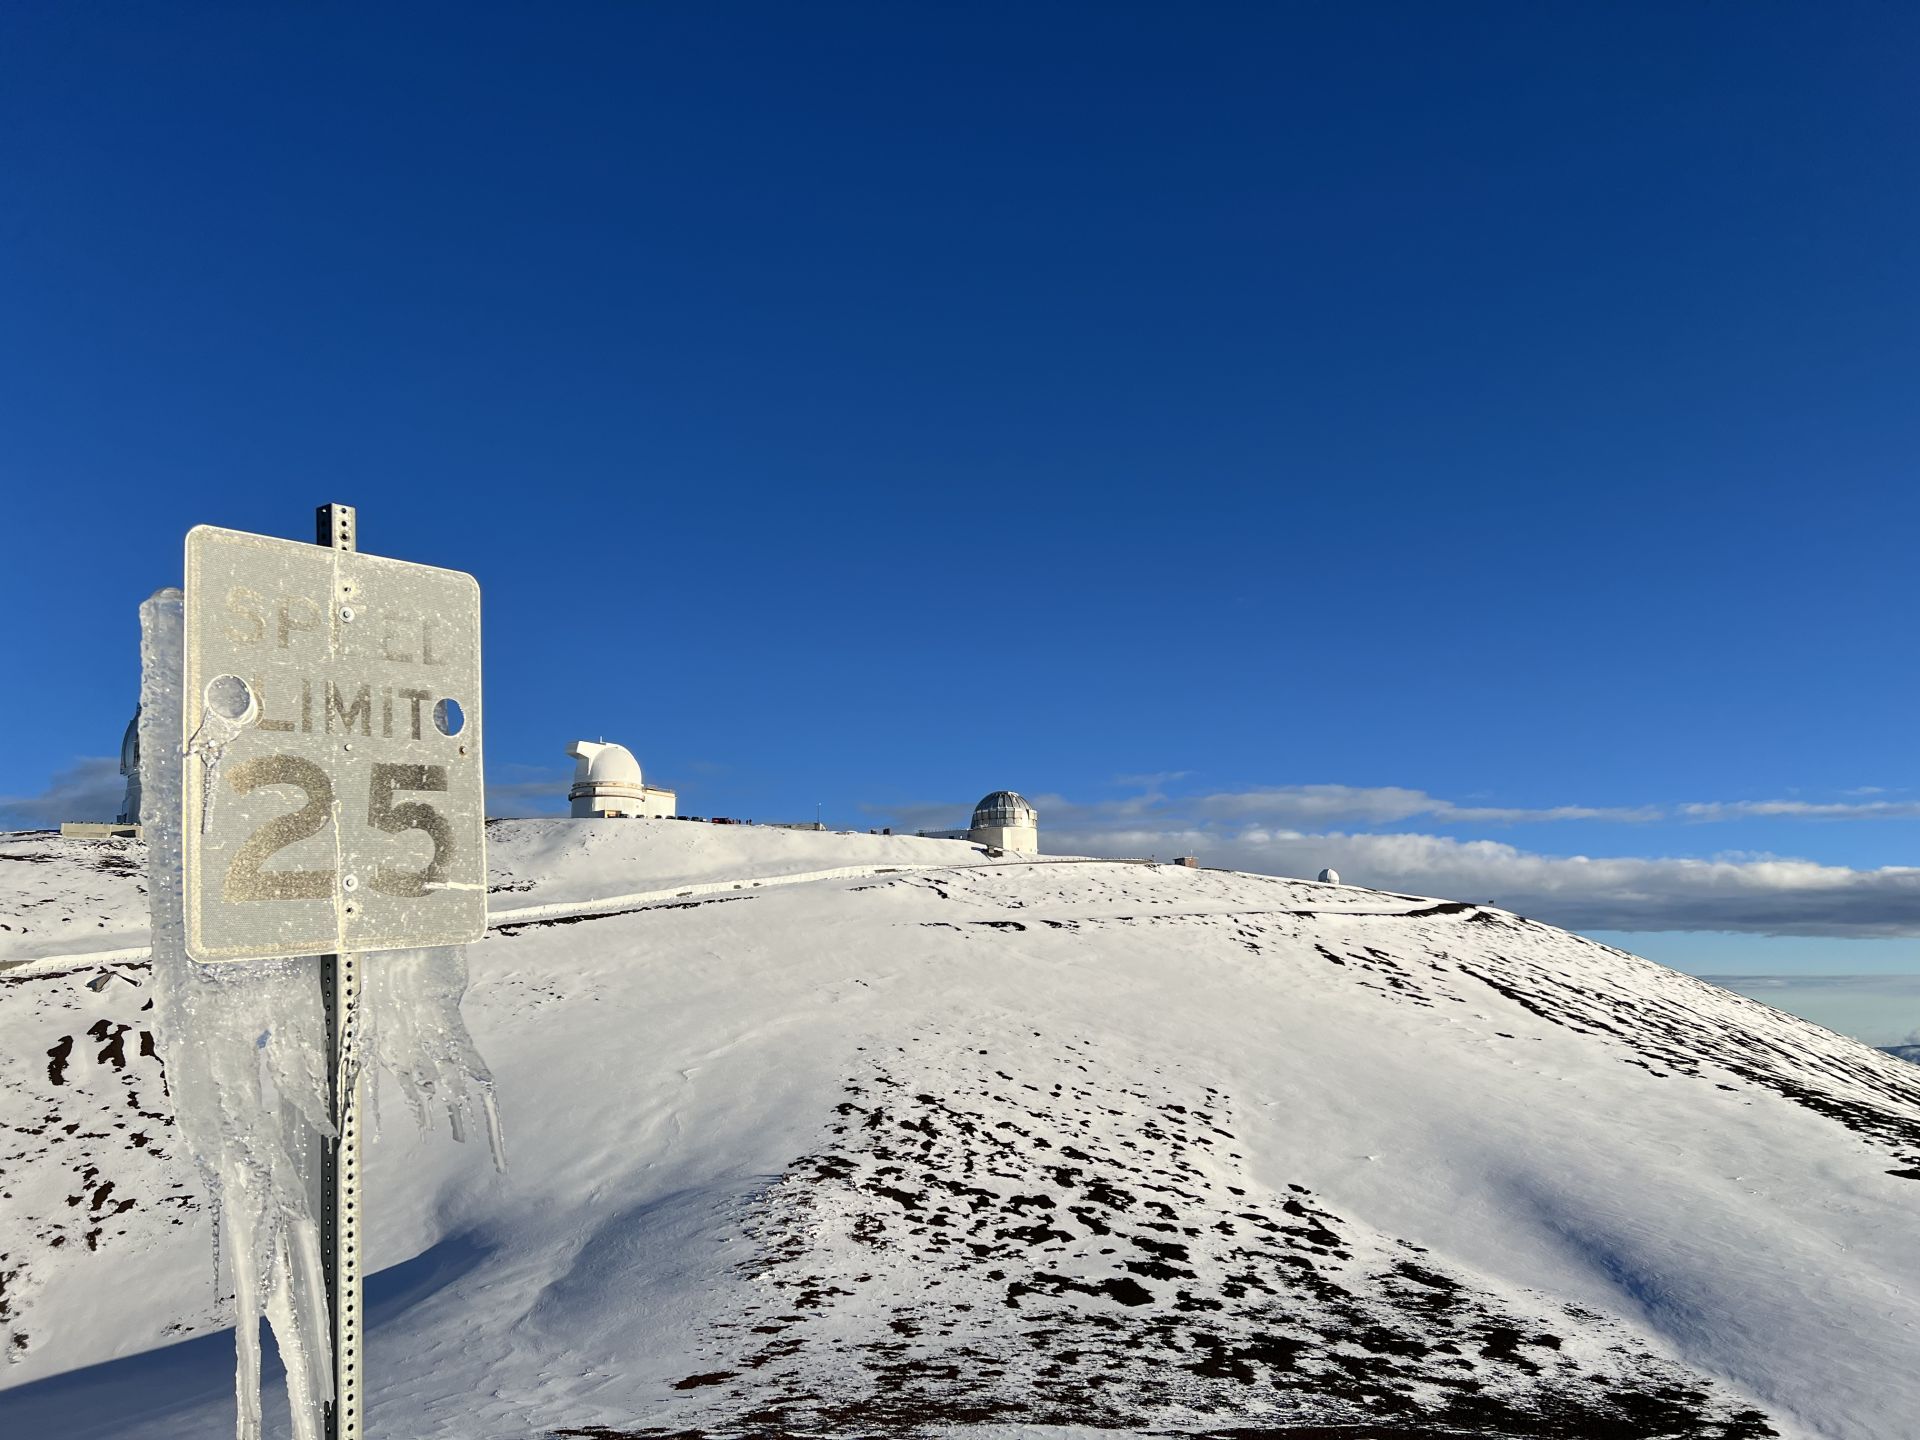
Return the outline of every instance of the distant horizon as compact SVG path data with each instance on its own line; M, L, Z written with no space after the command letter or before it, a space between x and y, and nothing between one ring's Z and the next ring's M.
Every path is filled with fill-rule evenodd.
M1699 978L1880 1048L1920 1045L1920 974L1806 975L1777 974L1757 975L1698 973Z
M1622 932L1561 927L1666 965L1881 1048L1920 1044L1920 967L1906 941L1851 938L1760 936L1735 932ZM1879 961L1887 968L1854 972L1782 969L1769 971L1719 970L1712 967L1744 952L1790 964L1837 945L1850 956ZM488 820L565 820L567 816L547 815L491 815ZM4 831L0 835L57 835L57 828ZM828 825L836 830L884 828ZM1311 879L1311 870L1293 878Z

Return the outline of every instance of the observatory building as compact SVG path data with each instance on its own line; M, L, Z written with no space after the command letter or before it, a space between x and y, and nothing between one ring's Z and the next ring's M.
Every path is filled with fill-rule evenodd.
M612 743L578 740L569 745L566 753L577 760L575 776L568 795L573 818L622 817L664 818L676 816L677 792L646 785L639 762L626 747Z
M1037 811L1024 797L1013 791L996 791L983 798L976 807L967 836L974 843L1017 853L1038 853Z
M917 832L923 837L934 838L964 839L976 844L1013 853L1038 854L1037 811L1024 797L1015 792L1002 790L986 795L975 808L970 828L963 830Z
M138 726L142 708L138 704L123 736L119 770L127 783L120 813L116 818L116 826L138 826L141 822L142 792Z

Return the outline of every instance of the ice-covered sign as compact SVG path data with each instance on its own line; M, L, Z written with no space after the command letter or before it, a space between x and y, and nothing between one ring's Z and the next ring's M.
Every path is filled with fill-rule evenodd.
M458 944L483 938L486 913L478 585L470 574L201 525L186 537L184 846L186 947L194 960L213 961Z

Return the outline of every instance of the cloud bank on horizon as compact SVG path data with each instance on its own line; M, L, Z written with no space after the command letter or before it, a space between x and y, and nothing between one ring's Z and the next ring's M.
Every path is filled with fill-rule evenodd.
M1141 793L1084 805L1058 795L1033 796L1042 816L1042 847L1049 852L1121 856L1198 854L1207 865L1302 877L1330 865L1351 883L1411 893L1486 902L1573 930L1700 931L1848 938L1890 938L1920 935L1920 867L1862 869L1767 853L1606 857L1549 854L1490 839L1378 827L1420 820L1432 825L1524 825L1577 821L1642 825L1660 821L1698 824L1755 818L1829 820L1895 818L1920 814L1920 803L1877 800L1825 804L1785 801L1622 807L1558 806L1537 808L1460 804L1411 788L1302 784L1180 797L1165 793L1168 777L1130 777ZM951 825L956 806L927 806L896 814L909 827Z
M79 757L73 765L54 774L40 793L18 796L0 795L0 829L54 828L66 821L86 820L111 821L121 808L126 782L119 772L118 757Z
M1050 852L1124 855L1197 853L1208 865L1303 877L1331 865L1347 882L1409 893L1485 902L1576 931L1728 931L1775 935L1886 937L1920 935L1920 868L1897 867L1863 870L1774 856L1697 858L1555 856L1528 851L1502 842L1411 832L1377 834L1265 828L1046 828L1043 804L1043 844Z
M1138 793L1096 803L1077 803L1059 795L1038 795L1044 848L1050 852L1121 856L1197 854L1209 865L1286 875L1310 875L1330 865L1350 882L1384 889L1486 902L1574 930L1703 931L1851 938L1920 936L1920 867L1863 869L1771 854L1733 853L1706 857L1554 855L1495 840L1383 827L1421 821L1431 825L1529 825L1576 821L1644 825L1659 821L1699 824L1755 818L1834 821L1920 817L1920 802L1899 800L1694 802L1676 805L1515 807L1456 803L1414 788L1314 784L1175 796L1166 791L1184 772L1122 778ZM0 828L47 828L68 819L108 818L118 809L123 783L112 757L81 757L34 796L0 796ZM490 814L554 814L563 810L564 784L537 766L507 766L489 792ZM952 804L868 809L875 822L906 828L947 829L966 808Z

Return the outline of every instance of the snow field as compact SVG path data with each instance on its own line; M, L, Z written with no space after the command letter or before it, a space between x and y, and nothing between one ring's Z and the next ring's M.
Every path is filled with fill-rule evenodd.
M495 1176L484 1149L388 1123L367 1171L373 1261L370 1432L430 1436L751 1432L752 1415L778 1415L791 1433L1112 1434L1425 1417L1480 1434L1541 1433L1633 1403L1686 1416L1648 1434L1894 1436L1920 1406L1920 1187L1920 1074L1863 1046L1630 956L1498 912L1358 890L1167 867L1038 865L902 873L695 897L614 916L520 925L471 949L467 1021L495 1076L513 1167ZM167 1132L119 1098L133 1088L149 1113L158 1060L138 1053L145 982L134 966L96 993L77 975L0 980L6 1109L48 1133L11 1135L0 1269L24 1268L7 1323L27 1338L0 1394L0 1430L58 1415L106 1435L171 1435L231 1424L230 1355L176 1346L172 1400L115 1382L138 1351L219 1325L204 1210ZM556 904L668 884L876 863L870 837L633 824L596 839L558 821L493 826L497 900ZM90 1165L137 1204L102 1224L77 1179ZM63 1083L49 1082L47 1050L72 1037ZM97 873L74 867L75 903L89 902ZM88 1027L124 1036L117 1066Z

